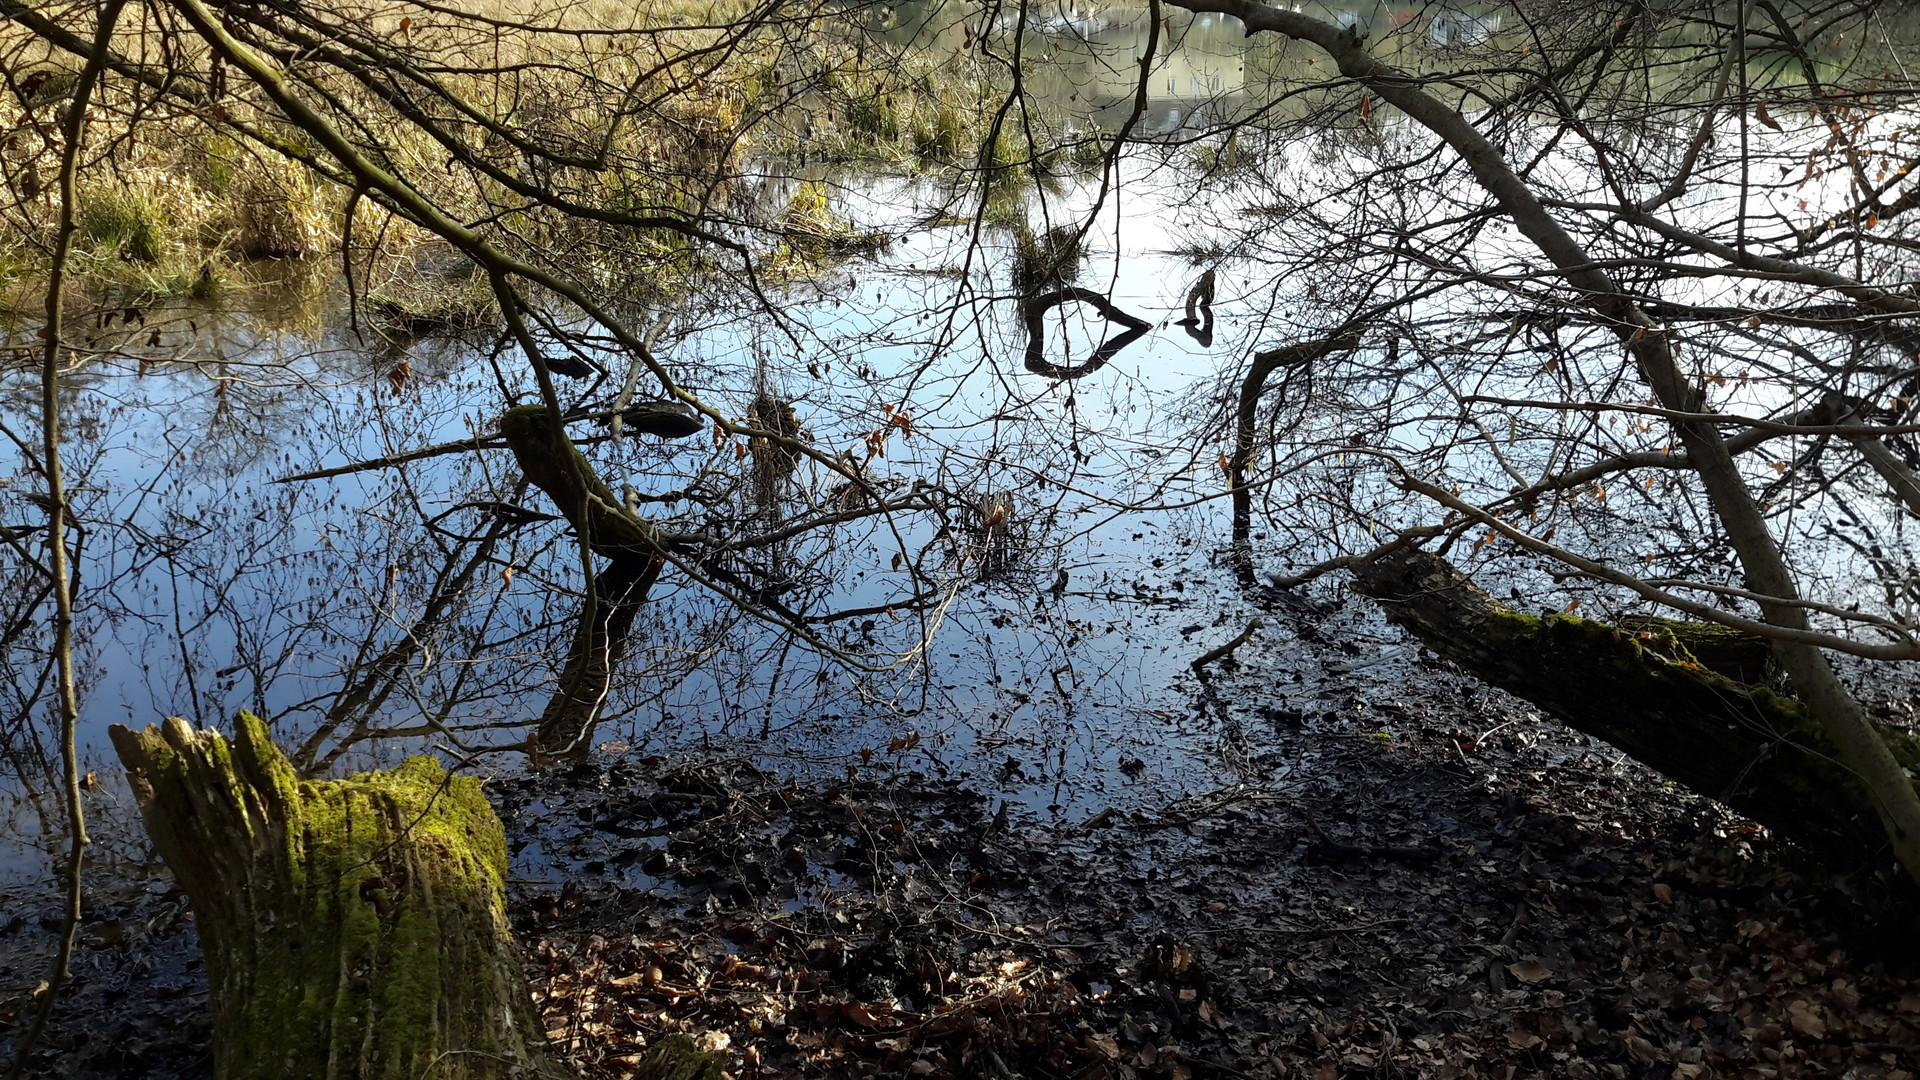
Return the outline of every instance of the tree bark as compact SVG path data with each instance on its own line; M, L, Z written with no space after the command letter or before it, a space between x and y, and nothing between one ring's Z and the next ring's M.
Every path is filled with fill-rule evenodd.
M528 748L536 764L547 754L578 760L586 756L613 673L624 656L634 620L660 570L664 548L656 530L621 503L571 442L556 439L549 409L537 404L507 410L499 426L526 477L550 497L592 550L612 560L606 571L595 574L560 680Z
M1231 536L1232 559L1237 578L1243 587L1250 587L1254 582L1251 542L1252 500L1246 474L1251 465L1256 446L1258 404L1268 379L1276 370L1306 366L1335 350L1358 348L1359 334L1349 331L1326 338L1255 353L1249 371L1242 384L1236 405L1236 437L1234 453L1228 465L1232 507Z
M538 754L577 760L586 757L614 673L626 654L634 620L647 599L653 581L657 578L660 564L654 560L624 559L612 562L604 571L595 575L592 599L585 604L557 689L544 710L534 738Z
M110 731L156 848L190 897L205 954L213 1015L216 1078L465 1078L570 1076L549 1056L504 913L506 853L501 825L473 777L449 775L432 757L414 757L390 772L371 772L332 782L301 782L257 716L241 713L233 742L176 718L138 732L116 724Z
M500 430L527 479L543 490L596 553L612 559L654 559L665 550L654 528L627 509L570 441L556 437L550 411L542 404L511 408L501 417Z
M1354 567L1357 590L1379 601L1390 620L1410 630L1425 646L1489 683L1529 700L1576 729L1606 742L1687 787L1722 803L1804 847L1821 863L1845 873L1886 868L1891 845L1870 792L1839 758L1827 729L1807 706L1749 679L1765 679L1767 643L1717 626L1645 619L1616 626L1566 615L1532 617L1504 608L1445 559L1410 547ZM1920 767L1920 738L1880 726L1877 733L1903 765Z

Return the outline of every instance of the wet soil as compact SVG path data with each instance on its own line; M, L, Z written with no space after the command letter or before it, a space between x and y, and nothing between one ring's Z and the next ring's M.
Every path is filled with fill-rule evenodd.
M1327 641L1299 618L1287 648L1253 646L1182 689L1191 711L1165 721L1212 746L1215 783L1169 791L1151 754L1121 754L1103 800L1039 810L1021 751L981 769L937 768L939 749L907 739L805 764L701 754L649 756L610 743L586 766L492 785L514 852L513 918L550 1032L588 1078L626 1078L654 1039L684 1030L722 1054L733 1077L1837 1077L1895 1080L1920 1072L1920 988L1910 968L1871 959L1851 933L1859 914L1757 828L1410 648L1386 659ZM34 1064L37 1076L205 1077L205 993L190 914L162 877L95 889L74 983ZM47 938L38 913L0 914L0 961L11 993ZM27 999L0 1000L0 1054L26 1017Z

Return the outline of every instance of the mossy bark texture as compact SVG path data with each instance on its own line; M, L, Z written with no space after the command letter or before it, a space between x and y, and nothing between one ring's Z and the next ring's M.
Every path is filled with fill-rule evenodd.
M577 760L586 757L613 675L626 652L632 625L660 570L664 548L656 530L624 506L571 442L557 438L550 411L540 404L512 408L502 416L500 428L527 479L547 494L594 552L612 560L609 568L595 575L593 595L585 606L561 675L559 687L543 712L531 749L537 763L545 754Z
M1356 568L1356 589L1380 602L1390 620L1408 629L1428 647L1483 679L1539 706L1571 726L1608 743L1689 788L1713 798L1807 848L1815 858L1839 871L1881 870L1892 864L1889 840L1865 787L1840 761L1823 727L1802 703L1756 684L1765 675L1765 644L1718 628L1661 620L1641 620L1621 627L1561 614L1538 618L1507 610L1443 558L1409 548ZM1920 740L1884 727L1881 732L1903 765L1920 765Z
M474 778L450 775L432 757L412 757L397 769L328 782L301 781L258 717L241 713L233 742L174 718L139 732L117 725L110 730L156 848L191 899L206 959L213 1010L215 1077L341 1080L569 1076L548 1055L504 914L505 845L501 825Z
M550 412L544 405L519 406L503 413L499 428L527 479L547 494L577 532L584 536L595 552L609 558L656 558L662 550L656 530L628 510L571 442L557 436Z

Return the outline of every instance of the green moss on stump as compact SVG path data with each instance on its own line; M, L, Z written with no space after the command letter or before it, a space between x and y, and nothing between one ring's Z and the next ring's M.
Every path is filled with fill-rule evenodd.
M476 778L452 775L431 757L413 757L392 771L365 772L339 781L301 781L259 717L241 713L233 742L175 719L137 733L118 725L111 730L156 847L190 896L206 953L214 1018L215 1072L220 1078L564 1076L547 1058L504 913L507 858L503 831Z

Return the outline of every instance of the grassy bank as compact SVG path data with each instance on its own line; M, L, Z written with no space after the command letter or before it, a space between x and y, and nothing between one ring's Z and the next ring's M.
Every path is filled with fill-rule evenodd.
M494 4L463 17L400 6L334 14L321 6L261 15L248 34L298 55L298 92L354 140L360 153L402 179L427 201L521 258L552 265L615 294L655 294L702 272L720 253L697 234L718 229L748 250L783 260L793 249L795 206L765 179L790 174L799 159L975 181L1005 170L1060 174L1097 159L1098 141L1066 145L1044 118L1005 108L1005 81L979 50L940 55L870 36L834 5L764 9L749 23L740 4L593 5L529 13ZM80 280L157 297L213 297L254 277L240 269L261 260L346 259L361 286L404 305L473 302L461 289L444 287L443 251L428 230L349 188L345 171L331 177L288 158L311 152L305 138L182 27L151 21L119 38L124 54L145 58L153 85L111 75L96 98L77 195ZM58 133L73 80L74 59L17 24L0 36L0 127L13 133L0 146L0 281L39 276L57 216ZM817 227L834 216L829 193L815 193L808 255L862 250L845 229ZM83 12L67 29L83 37L91 29Z

